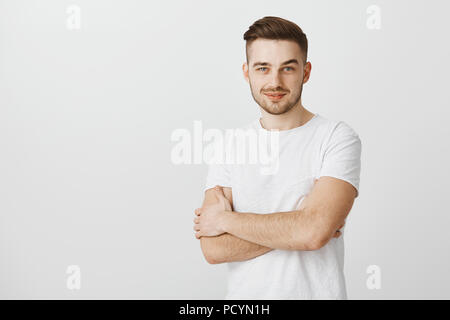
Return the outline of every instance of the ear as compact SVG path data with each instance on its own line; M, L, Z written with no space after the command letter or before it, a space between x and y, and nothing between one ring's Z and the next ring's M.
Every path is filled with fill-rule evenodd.
M303 70L304 68L303 84L307 82L308 81L310 77L311 71L312 66L310 62L307 62L304 67Z
M242 68L243 69L243 73L244 77L248 84L249 81L249 79L248 72L249 74L248 66L247 62L244 62Z

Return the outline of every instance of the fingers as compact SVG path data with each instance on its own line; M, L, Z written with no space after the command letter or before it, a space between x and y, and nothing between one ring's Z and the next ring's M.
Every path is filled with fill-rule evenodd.
M229 199L225 196L223 188L220 186L216 186L214 189L216 198L219 202L221 204L228 210L233 210Z
M344 221L341 226L338 227L338 230L344 227L345 225L345 221Z
M222 187L218 186L215 186L214 189L216 197L218 200L222 200L225 199L225 195L224 195Z
M196 208L195 211L196 216L193 220L194 223L193 230L196 231L195 235L197 239L200 239L201 235L200 230L200 226L199 224L200 220L201 208Z

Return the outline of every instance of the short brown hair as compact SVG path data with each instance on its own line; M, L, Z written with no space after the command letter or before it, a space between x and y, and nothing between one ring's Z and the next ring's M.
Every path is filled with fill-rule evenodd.
M248 46L255 40L259 38L275 40L291 40L296 42L300 47L303 54L304 62L307 62L308 41L306 35L298 25L288 20L278 17L270 16L266 16L254 22L244 34L243 37L246 42L246 51L247 63L248 61Z

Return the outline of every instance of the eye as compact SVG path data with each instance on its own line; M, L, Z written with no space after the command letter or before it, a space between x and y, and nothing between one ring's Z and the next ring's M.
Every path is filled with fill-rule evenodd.
M287 71L295 70L291 67L286 67L283 69L292 69Z
M264 71L260 69L268 69L265 67L261 67L256 70L263 71L264 73Z

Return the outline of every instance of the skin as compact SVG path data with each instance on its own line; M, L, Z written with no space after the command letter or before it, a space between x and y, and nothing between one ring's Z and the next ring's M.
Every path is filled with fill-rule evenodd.
M301 207L294 211L265 214L234 212L232 202L232 189L218 186L205 191L205 197L201 208L195 209L194 227L196 238L200 240L203 253L207 261L212 264L252 259L274 249L295 250L318 250L333 238L341 235L339 229L343 227L356 195L356 189L348 182L331 177L320 177L315 183L311 191L303 201ZM297 43L287 40L279 40L257 39L249 44L247 48L248 60L242 66L244 78L249 84L253 98L260 107L261 115L260 122L264 129L288 130L303 125L315 115L303 107L301 100L303 84L309 80L311 69L311 63L305 61L303 54ZM274 102L265 95L269 93L284 93L283 98Z
M272 250L272 248L266 247L240 238L228 233L224 233L217 236L208 236L196 237L200 239L201 247L205 258L208 263L214 264L237 261L242 261L254 258ZM220 188L222 193L227 200L220 203L222 206L217 208L218 212L222 209L226 210L232 207L232 191L230 187ZM211 205L216 205L219 201L214 188L205 191L205 196L202 207L205 208ZM199 213L199 209L194 210ZM195 224L193 229L196 229Z
M312 66L310 62L304 62L303 54L300 48L295 42L284 40L277 40L257 39L248 46L248 53L249 61L244 63L242 67L244 78L249 84L253 98L260 107L261 115L261 124L266 129L271 129L288 130L302 125L311 119L315 115L303 107L301 99L301 94L303 90L303 84L309 80ZM272 101L264 93L274 93L277 92L287 93L280 101Z

